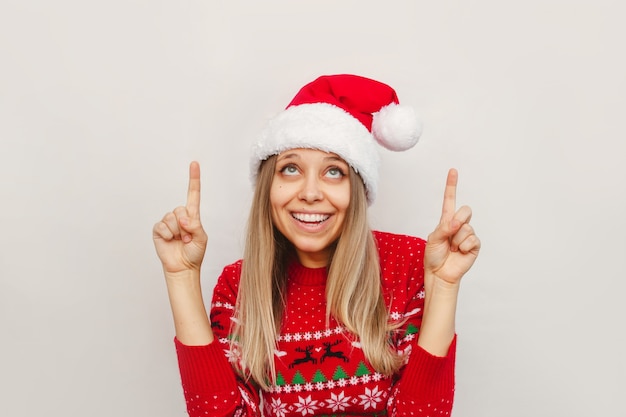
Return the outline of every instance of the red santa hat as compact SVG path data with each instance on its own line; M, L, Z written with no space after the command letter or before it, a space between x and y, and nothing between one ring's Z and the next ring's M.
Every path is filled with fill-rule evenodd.
M392 151L402 151L412 148L417 142L422 130L422 126L413 108L400 105L395 91L389 86L378 81L355 75L342 74L321 76L303 87L296 95L286 109L271 119L254 145L251 163L253 179L255 179L261 162L288 149L303 148L317 149L336 154L346 161L361 177L366 187L368 202L372 203L376 197L379 159L376 143Z

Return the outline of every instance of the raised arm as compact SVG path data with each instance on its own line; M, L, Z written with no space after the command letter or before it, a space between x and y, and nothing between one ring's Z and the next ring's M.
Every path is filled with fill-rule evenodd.
M153 238L157 254L162 264L166 282L175 325L176 337L182 343L188 345L205 345L214 340L202 295L200 279L200 271L207 244L207 236L202 226L200 216L200 168L198 162L191 162L189 169L189 185L186 205L177 207L173 211L168 213L158 222L153 226Z
M425 280L425 300L423 320L418 341L419 346L434 355L445 356L455 333L455 318L458 293L461 279L473 264L479 252L481 244L472 227L469 223L472 215L471 209L465 205L456 210L456 191L458 179L458 172L452 168L448 173L444 194L441 218L439 224L429 236L426 248L424 264Z

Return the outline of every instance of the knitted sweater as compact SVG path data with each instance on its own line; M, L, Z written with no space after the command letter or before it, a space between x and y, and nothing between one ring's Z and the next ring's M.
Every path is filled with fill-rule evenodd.
M225 266L214 290L210 314L215 340L207 346L187 346L175 339L183 388L190 417L211 416L274 416L279 417L310 416L448 416L451 412L453 399L456 338L452 341L447 357L436 357L417 346L417 334L420 328L424 301L423 264L425 242L419 238L373 231L377 243L381 267L383 296L389 309L391 320L404 320L402 327L395 332L392 341L397 351L407 355L405 363L396 375L388 377L376 372L365 358L357 336L351 334L332 318L326 327L325 268L309 269L296 262L290 266L285 310L275 353L277 379L268 391L261 391L239 378L232 365L235 359L229 345L230 319L234 312L242 261Z

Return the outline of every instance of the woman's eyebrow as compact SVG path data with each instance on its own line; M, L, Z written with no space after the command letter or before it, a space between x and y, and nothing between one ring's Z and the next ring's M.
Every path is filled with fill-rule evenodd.
M337 156L329 156L324 158L324 161L328 161L337 162L337 161L343 163L347 165L347 162L341 158Z
M323 158L324 163L325 162L339 162L343 163L347 165L347 162L343 159L337 156L330 155ZM281 161L285 159L301 159L300 155L296 153L288 153L279 156L277 161Z
M288 159L295 158L300 158L300 156L296 153L289 153L287 154L286 154L279 156L278 160Z

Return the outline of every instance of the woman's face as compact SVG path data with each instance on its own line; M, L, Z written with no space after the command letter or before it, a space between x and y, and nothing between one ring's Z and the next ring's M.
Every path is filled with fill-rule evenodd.
M294 245L300 261L304 266L312 268L326 266L329 260L331 245L337 240L341 233L350 199L349 165L335 154L311 149L290 149L278 155L270 193L270 201L273 223L282 234Z

